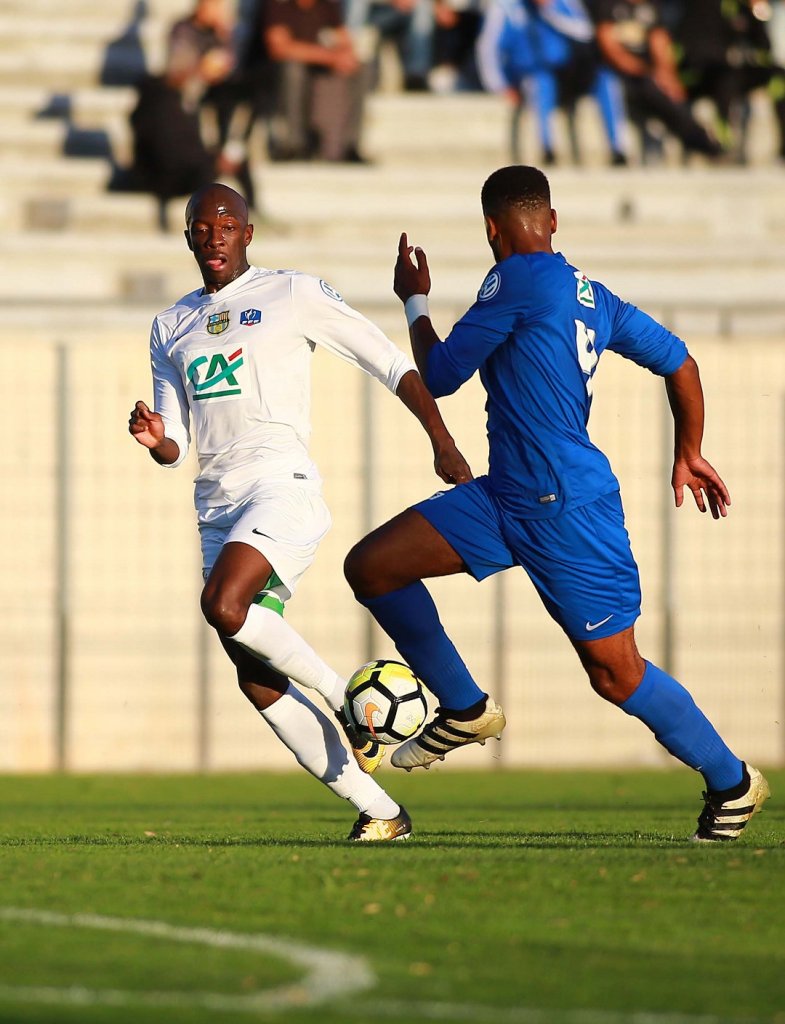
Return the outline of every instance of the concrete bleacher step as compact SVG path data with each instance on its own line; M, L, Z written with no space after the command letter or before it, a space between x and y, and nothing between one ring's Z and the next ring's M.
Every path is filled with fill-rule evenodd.
M737 170L728 168L682 173L676 170L614 170L585 172L578 168L557 168L550 172L554 203L566 230L615 240L642 238L647 244L669 245L676 254L700 239L717 240L736 249L738 236L758 243L771 239L771 258L776 260L785 235L785 182L779 169ZM298 164L262 164L255 168L262 209L270 220L309 237L332 237L338 244L370 231L431 230L456 242L480 227L479 189L492 166L470 165L454 167L380 165L369 167ZM14 225L31 224L31 212L51 204L60 206L59 227L74 230L87 225L97 232L157 227L157 205L150 196L105 193L111 170L107 159L67 159L20 155L0 158L5 194L0 200ZM35 126L45 148L66 139L62 125L43 123ZM185 198L170 201L170 223L180 224ZM32 217L33 226L47 227L45 219Z
M82 88L61 91L41 85L14 85L2 84L0 88L0 119L3 123L24 124L39 120L62 120L70 118L75 122L91 128L103 128L121 119L124 123L133 109L137 92L130 86L114 86L110 88L98 85L89 85Z
M0 13L0 50L20 50L20 44L27 40L46 41L53 43L64 41L69 45L75 42L87 42L100 48L101 44L122 33L126 21L120 11L108 13L106 6L83 17L76 16L71 2L58 8L49 3L48 10L42 5L38 11L26 0L22 8L14 12L12 0L4 0ZM148 25L158 23L146 18L140 27L140 34L146 33Z
M171 19L182 17L192 10L193 4L188 0L125 0L111 4L111 19L107 15L107 4L98 0L68 0L67 5L53 6L52 0L3 0L3 15L11 17L36 17L46 20L69 17L81 22L92 20L112 20L118 26L126 25L137 19L140 7L144 9L144 20L153 19L167 22Z
M191 8L190 0L147 0L148 15L131 34L136 2L108 7L97 0L76 0L54 10L50 0L5 0L0 11L0 172L4 185L0 206L5 232L24 231L36 241L29 256L16 252L0 289L5 305L34 300L43 266L51 302L162 306L195 286L195 269L180 236L184 198L169 202L169 233L159 231L157 202L150 196L106 193L111 170L108 152L122 159L130 152L129 113L136 99L133 88L98 86L107 49L125 36L131 54L139 45L154 68L170 23ZM265 125L253 135L253 166L263 211L250 257L262 265L298 268L326 276L356 304L390 305L392 268L399 231L405 230L430 253L442 304L459 310L469 302L491 260L483 236L478 192L487 173L510 160L511 109L500 98L481 94L427 95L376 93L368 98L363 146L374 165L271 164L265 154ZM785 173L780 167L708 168L695 161L687 170L672 159L666 168L607 169L607 150L594 106L585 102L578 111L586 165L578 168L563 164L549 170L555 205L563 220L557 243L589 272L641 303L666 298L676 304L755 305L765 312L785 272ZM753 114L756 161L771 161L770 109L755 101ZM537 147L530 115L522 121L523 159L536 160ZM563 123L557 118L558 153L566 153Z
M96 195L104 190L110 176L108 162L100 159L73 159L62 157L55 159L42 158L25 160L20 156L7 157L0 154L0 178L3 182L5 195L0 200L2 204L23 203L28 199L67 199L72 196L82 194Z
M630 224L670 225L710 230L719 235L736 234L741 227L746 234L760 235L785 229L785 176L779 169L761 170L723 168L683 172L678 169L594 169L590 172L575 167L549 169L554 204L566 220L602 225L622 219ZM267 192L273 217L307 219L315 224L333 217L338 203L344 219L367 216L370 211L375 219L399 219L402 214L415 218L447 220L479 217L479 192L485 177L504 161L484 164L476 159L457 165L380 165L376 168L352 167L316 167L306 164L269 166L260 172L260 182Z
M178 229L164 235L130 224L110 234L90 229L30 233L36 244L25 251L15 251L0 283L0 296L5 304L32 300L40 289L41 266L54 268L47 278L46 301L145 302L162 307L197 285L199 275ZM762 311L780 303L780 284L785 267L781 248L772 245L755 250L751 244L718 252L710 241L684 247L676 259L671 245L653 246L642 236L615 246L606 241L598 243L588 235L572 238L565 232L564 248L570 260L627 298L645 306L666 303L675 308L694 306L719 309L756 306ZM326 278L355 303L395 304L390 284L397 246L397 227L381 226L341 246L335 237L277 230L261 224L248 255L258 265L280 268L296 268ZM429 255L438 300L455 308L468 305L492 262L478 223L463 225L462 238L443 236L436 226L421 239Z

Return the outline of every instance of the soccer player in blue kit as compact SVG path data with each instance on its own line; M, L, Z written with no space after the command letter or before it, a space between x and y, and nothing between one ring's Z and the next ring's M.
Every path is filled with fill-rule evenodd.
M702 774L707 788L693 841L735 840L770 793L765 777L731 751L683 686L638 653L633 627L640 613L639 575L626 532L618 482L604 454L591 443L587 431L594 373L603 350L612 350L663 377L676 427L672 481L677 507L688 488L700 510L723 518L731 501L725 484L701 453L705 405L697 365L680 338L573 267L551 245L557 222L546 177L535 167L513 166L498 169L485 181L481 197L487 237L496 262L481 286L476 301L442 343L428 318L429 271L425 254L401 235L394 287L404 304L416 364L434 397L452 394L478 370L487 395L489 473L413 506L362 539L348 554L344 571L357 599L370 610L407 662L441 703L436 714L419 735L396 749L391 764L404 769L426 766L462 745L500 735L506 723L502 708L480 689L445 632L423 580L468 571L477 581L517 564L526 569L546 608L570 639L596 693L645 724L670 754Z

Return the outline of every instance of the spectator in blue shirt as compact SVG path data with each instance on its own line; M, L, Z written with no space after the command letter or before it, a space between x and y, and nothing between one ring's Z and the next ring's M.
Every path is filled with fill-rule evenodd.
M591 19L581 0L490 0L477 43L477 64L480 81L486 90L506 95L516 105L522 98L535 114L544 164L553 164L556 159L552 116L560 106L572 116L577 100L584 95L591 95L598 104L614 164L626 164L624 131L626 119L621 85L614 72L599 62Z

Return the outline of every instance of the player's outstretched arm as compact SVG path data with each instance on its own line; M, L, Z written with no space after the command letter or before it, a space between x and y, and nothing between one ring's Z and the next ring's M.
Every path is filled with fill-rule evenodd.
M692 491L696 504L701 512L706 512L706 501L714 519L727 516L727 511L731 501L727 487L709 462L702 457L701 450L704 422L704 398L697 365L691 356L687 356L686 360L678 370L665 378L669 401L674 418L675 430L674 460L672 478L676 507L682 506L685 486Z
M163 420L159 413L152 412L142 400L136 402L129 419L129 432L139 444L147 448L155 461L163 465L169 465L177 461L181 452L176 442L165 436L165 429Z
M409 246L407 234L402 232L399 240L398 255L394 272L394 291L403 303L405 307L414 360L424 380L426 376L428 352L440 340L433 327L428 313L426 297L429 293L431 284L426 254L421 248ZM411 260L413 252L416 262ZM414 302L408 305L410 298Z
M416 416L423 426L431 441L434 454L434 467L437 474L445 482L454 484L467 482L474 477L468 464L458 449L443 420L435 400L426 387L420 375L415 370L411 370L402 377L397 389L397 395L408 409Z
M423 378L414 370L410 370L401 379L396 393L406 408L420 420L433 445L433 464L437 474L446 483L464 483L474 478L469 464L457 448L442 419L435 399L423 382Z

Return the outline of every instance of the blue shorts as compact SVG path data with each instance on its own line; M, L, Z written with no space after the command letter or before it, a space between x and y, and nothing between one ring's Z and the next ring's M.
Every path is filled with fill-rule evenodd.
M448 542L465 562L468 571L477 581L518 564L526 571L550 614L572 640L591 640L611 636L631 626L639 618L641 597L638 569L632 554L619 491L605 495L588 504L554 517L533 520L516 518L501 510L485 476L433 496L413 506Z

